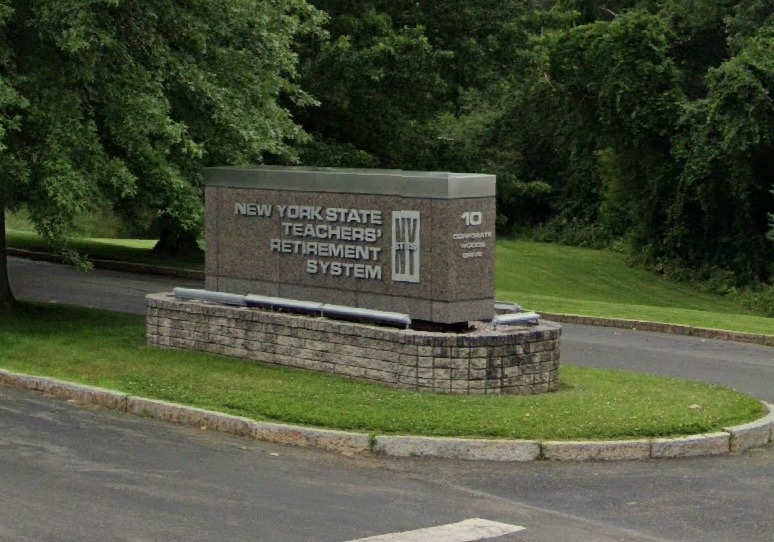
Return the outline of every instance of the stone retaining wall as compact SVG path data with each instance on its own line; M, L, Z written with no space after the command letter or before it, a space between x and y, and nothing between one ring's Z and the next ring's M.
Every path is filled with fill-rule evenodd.
M192 300L180 300L168 293L147 295L147 343L152 346L196 350L276 364L318 371L410 389L463 394L534 394L558 390L560 325L546 323L531 327L499 326L496 330L489 323L475 322L475 331L463 334L441 333L404 330L316 317L221 305Z

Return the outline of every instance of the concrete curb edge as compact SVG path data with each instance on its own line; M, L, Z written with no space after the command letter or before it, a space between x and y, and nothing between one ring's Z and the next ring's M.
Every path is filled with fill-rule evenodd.
M0 385L36 391L78 403L98 406L135 415L150 417L165 421L238 435L275 443L328 450L345 454L370 453L399 457L419 456L467 460L483 460L507 462L541 460L570 461L605 460L619 460L737 454L753 448L767 446L774 438L774 405L764 403L770 412L761 419L742 425L726 428L721 432L666 439L652 439L608 441L551 441L474 439L408 436L378 435L257 421L251 419L163 401L131 396L125 393L51 378L28 375L0 369Z
M541 318L548 320L564 323L602 327L608 327L686 336L751 344L756 344L764 346L774 346L774 335L769 335L694 327L685 325L633 320L550 313L540 311Z

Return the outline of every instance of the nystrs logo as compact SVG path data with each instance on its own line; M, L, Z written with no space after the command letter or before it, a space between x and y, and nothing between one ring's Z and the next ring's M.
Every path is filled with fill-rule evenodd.
M403 282L419 282L420 260L420 211L392 211L392 280Z

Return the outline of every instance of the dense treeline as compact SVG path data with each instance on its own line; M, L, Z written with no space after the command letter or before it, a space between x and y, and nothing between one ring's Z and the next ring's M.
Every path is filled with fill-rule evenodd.
M774 199L774 4L767 0L565 0L365 1L313 0L313 4L330 15L329 40L306 43L301 53L301 85L321 102L320 107L299 112L297 119L315 139L303 149L302 160L312 164L486 171L499 175L499 229L515 231L540 227L540 236L582 244L604 245L622 241L642 262L665 272L710 278L725 285L764 283L772 280L774 244L766 238Z
M642 263L672 275L710 279L722 287L771 283L774 271L774 4L768 0L187 0L0 0L0 222L6 210L25 207L40 233L63 250L75 216L109 207L135 229L153 224L165 250L189 246L201 229L201 165L261 162L485 172L498 174L499 232L530 232L543 238L588 245L627 247ZM0 234L0 308L12 305L5 266L4 234ZM774 286L763 297L774 315Z
M76 216L108 207L135 228L154 223L172 248L176 239L195 239L202 227L201 165L257 162L267 155L288 159L295 157L294 145L306 137L287 109L313 101L295 82L298 38L322 32L323 14L302 0L185 0L0 0L0 224L6 211L25 207L40 234L77 263L80 258L65 246ZM13 308L13 297L7 282L4 227L0 233L0 310Z

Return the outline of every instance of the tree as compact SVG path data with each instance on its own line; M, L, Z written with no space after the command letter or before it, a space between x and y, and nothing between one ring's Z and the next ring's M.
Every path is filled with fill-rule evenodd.
M303 50L300 69L302 87L320 101L320 106L299 111L297 117L306 130L315 136L314 144L304 151L305 163L330 166L341 165L397 167L417 167L416 158L427 139L427 123L443 108L446 85L440 74L440 66L448 54L431 46L421 24L403 24L399 18L401 2L344 2L328 0L313 0L314 5L330 13L329 40L309 40Z
M552 188L555 214L551 221L557 227L603 229L625 238L641 260L657 269L688 271L701 277L719 270L730 275L739 284L771 280L774 245L767 241L768 215L774 207L770 191L774 175L771 40L774 23L774 4L761 0L683 2L679 0L602 2L581 0L554 1L551 14L558 10L572 18L573 24L548 26L532 32L532 65L506 79L499 108L491 99L490 137L482 140L499 153L489 153L501 177L548 183Z
M536 148L532 169L536 170L541 161L551 165L546 179L558 193L558 217L572 225L605 224L620 233L634 232L639 239L658 239L663 233L663 201L668 198L670 176L674 176L669 141L682 97L675 67L669 55L669 29L658 16L644 11L630 10L604 20L549 31L535 41L538 62L528 78L511 92L520 109L506 111L519 120L525 111L533 111L528 119L514 121L506 118L500 124L520 127L513 130L523 149ZM539 146L530 140L544 141Z
M292 144L306 137L288 113L287 104L311 104L310 98L294 83L296 62L294 48L300 36L318 32L323 15L302 0L189 0L181 3L158 0L3 0L0 21L5 22L0 93L5 148L1 151L4 209L25 205L38 231L50 242L66 252L66 238L74 216L108 203L126 220L144 220L153 215L184 232L197 232L202 218L200 166L211 164L261 162L266 155L293 158ZM0 304L9 305L10 295L0 289Z
M677 194L670 209L670 232L666 246L673 258L679 258L692 267L709 266L732 270L741 281L766 281L772 271L770 267L774 251L765 238L769 211L774 205L770 192L774 169L774 63L774 24L762 28L746 40L740 51L707 74L707 96L691 103L681 118L681 133L676 140L675 153L682 165Z
M16 111L23 106L24 102L8 81L12 54L6 31L6 26L11 15L12 11L9 0L0 0L0 171L5 172L10 170L13 162L6 152L5 141L9 131L17 129L18 121ZM0 223L3 228L0 234L0 311L4 312L11 309L13 302L13 296L8 279L6 255L5 216L6 201L10 199L10 184L4 175L0 180Z

